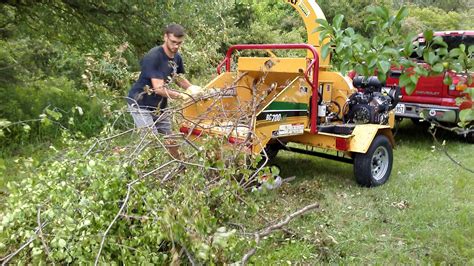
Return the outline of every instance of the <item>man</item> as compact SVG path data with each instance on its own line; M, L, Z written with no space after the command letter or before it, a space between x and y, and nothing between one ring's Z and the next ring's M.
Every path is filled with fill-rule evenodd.
M171 117L163 110L167 108L168 98L177 99L186 98L185 94L169 89L167 85L174 80L181 88L186 89L194 87L188 80L178 75L185 73L182 58L178 51L183 43L185 36L184 28L180 25L176 24L170 24L165 30L163 45L152 48L143 58L140 63L141 67L141 72L139 77L130 90L128 95L127 102L129 106L129 110L134 120L135 125L139 128L149 127L155 133L159 133L167 135L171 133ZM176 158L177 150L169 149L170 153ZM145 90L148 86L149 91Z

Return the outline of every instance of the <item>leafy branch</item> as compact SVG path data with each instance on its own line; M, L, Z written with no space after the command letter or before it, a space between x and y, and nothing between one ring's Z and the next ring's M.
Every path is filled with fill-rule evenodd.
M474 86L472 72L474 68L474 45L467 47L463 44L448 51L448 46L440 36L435 36L432 30L425 30L422 39L415 39L413 35L403 36L402 23L408 14L407 8L403 7L392 16L386 7L373 7L368 10L371 15L366 18L365 23L375 32L371 38L367 38L357 33L351 28L342 29L343 15L337 15L331 24L324 20L316 21L321 25L314 31L319 31L321 41L327 37L330 41L323 45L321 55L325 57L332 55L332 62L335 68L344 73L352 70L357 75L370 76L377 75L380 81L385 81L392 68L400 69L399 85L409 94L413 93L419 78L424 76L437 75L447 72L444 79L444 83L450 85L454 82L452 77L456 75L459 79L458 83L451 86L462 91L465 97L460 99L460 103L465 102L471 105L461 110L461 127L469 126L474 119L474 108L472 102L474 88L469 88Z

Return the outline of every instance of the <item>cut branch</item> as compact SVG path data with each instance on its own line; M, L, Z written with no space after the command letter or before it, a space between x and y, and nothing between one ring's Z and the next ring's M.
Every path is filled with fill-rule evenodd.
M460 167L465 170L469 172L474 173L474 170L471 169L465 166L460 162L454 159L449 153L446 148L444 144L440 144L437 138L436 137L436 127L434 128L429 130L430 134L431 134L436 145L440 147L440 148L443 152L452 162Z
M25 248L29 246L29 244L33 242L37 236L38 232L48 224L47 222L43 222L42 224L38 226L35 230L35 235L29 238L20 248L8 255L3 258L0 259L1 262L2 260L2 266L7 265L10 260Z
M262 238L269 235L275 231L280 230L292 220L297 217L311 210L319 208L319 203L314 203L303 208L289 215L283 220L280 222L276 224L271 225L254 234L255 238L256 245L258 245L261 239ZM241 265L246 265L248 261L256 252L256 247L254 247L245 254L240 262Z

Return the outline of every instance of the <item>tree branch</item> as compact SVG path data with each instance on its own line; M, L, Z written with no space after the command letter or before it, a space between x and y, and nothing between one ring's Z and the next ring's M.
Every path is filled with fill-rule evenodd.
M319 203L314 203L312 204L307 206L289 215L283 220L280 222L276 224L271 225L254 234L255 235L255 239L256 245L258 245L260 241L260 239L273 233L274 231L282 229L282 227L286 225L293 219L309 211L314 209L319 208ZM256 251L256 247L250 250L245 254L240 262L241 265L246 265L250 257L254 255Z
M45 251L45 253L51 261L54 266L56 264L51 256L49 248L47 245L45 239L44 241L43 233L41 227L41 218L40 220L41 212L41 206L38 206L37 215L38 232L38 235L41 241Z
M429 132L431 134L436 145L440 147L440 148L443 152L452 162L460 167L465 170L469 172L474 173L474 170L470 169L465 166L460 162L454 159L448 152L444 144L440 144L437 138L436 137L436 127L432 129L430 127Z
M2 266L7 265L7 264L11 259L25 248L36 239L36 234L38 234L39 230L40 230L45 227L48 223L47 222L43 222L42 224L38 226L35 230L35 235L31 237L18 249L17 250L1 259L0 260L1 262L2 260Z

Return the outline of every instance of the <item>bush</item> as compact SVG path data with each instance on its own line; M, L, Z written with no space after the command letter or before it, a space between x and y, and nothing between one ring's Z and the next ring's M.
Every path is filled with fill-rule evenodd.
M128 60L123 56L129 47L129 43L123 43L114 50L101 53L96 51L96 52L85 55L85 69L81 76L82 78L82 83L90 92L94 93L98 91L116 91L120 93L129 88L134 76L129 70Z
M81 74L84 70L84 60L81 54L74 49L69 48L60 43L52 43L47 40L26 38L22 39L15 39L6 41L0 40L0 67L2 70L0 73L0 80L2 84L2 88L18 85L25 86L31 86L34 81L44 79L47 77L65 77L79 85L81 80Z
M73 131L77 131L84 135L89 137L98 133L101 129L104 123L104 114L103 110L105 105L96 98L91 98L86 92L75 89L74 82L64 78L51 78L44 80L36 81L33 86L20 86L0 88L0 98L4 99L3 103L0 107L0 117L14 123L3 129L5 136L0 139L0 145L4 146L23 143L26 141L53 141L60 133L60 128L66 128Z
M422 8L414 6L410 6L410 14L405 21L403 26L403 30L408 33L420 33L429 29L432 29L440 31L449 30L459 30L464 29L463 25L462 16L461 14L453 11L447 12L441 9L434 7L428 7Z

